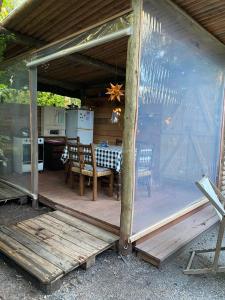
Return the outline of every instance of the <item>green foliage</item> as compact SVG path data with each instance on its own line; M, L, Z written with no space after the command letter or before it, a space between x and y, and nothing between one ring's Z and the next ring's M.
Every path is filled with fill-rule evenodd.
M54 105L60 107L64 107L65 105L65 97L60 95L53 94L49 92L38 92L38 105L41 106L52 106Z
M0 21L4 20L10 12L11 11L14 9L14 1L12 0L3 0L0 14Z
M80 106L81 102L81 100L76 98L71 98L55 94L48 92L38 92L37 103L40 106L48 106L65 107L70 104L74 104L75 105ZM21 89L19 90L12 88L8 88L6 84L0 84L0 102L8 103L29 104L30 99L29 96L29 90L25 89Z
M48 92L38 92L38 99L37 101L39 106L52 106L63 107L67 107L67 105L73 104L79 106L81 105L81 100L76 98L72 98L59 95Z
M2 5L0 13L0 21L3 21L7 16L10 12L23 2L25 1L23 0L3 0L2 3Z

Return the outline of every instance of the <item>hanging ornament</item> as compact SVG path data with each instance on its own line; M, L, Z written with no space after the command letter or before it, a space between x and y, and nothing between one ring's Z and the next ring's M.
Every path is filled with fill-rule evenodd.
M109 98L110 101L118 100L118 101L122 100L119 98L122 96L124 96L124 90L121 89L123 85L124 84L119 85L118 83L115 85L114 86L111 82L110 84L111 88L107 88L107 90L106 94L109 95L110 95Z
M122 112L121 108L117 107L119 108L114 108L112 112L111 120L112 121L110 122L114 124L119 122L120 114L121 116L121 110Z

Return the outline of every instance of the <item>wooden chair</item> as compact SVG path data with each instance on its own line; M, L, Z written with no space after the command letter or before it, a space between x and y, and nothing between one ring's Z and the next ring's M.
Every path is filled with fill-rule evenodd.
M73 165L79 166L78 154L78 150L77 146L80 142L80 138L79 137L75 138L67 138L66 136L65 140L65 144L67 148L68 154L68 159L65 166L65 183L67 183L70 177L71 173L71 169Z
M79 167L75 166L71 167L71 171L80 174L80 195L83 196L84 194L84 180L85 176L94 178L93 179L93 200L94 202L97 198L97 178L105 176L109 176L109 196L112 197L113 195L113 180L114 178L112 170L111 170L107 168L97 167L96 162L95 151L94 146L93 144L87 145L78 144L78 151Z
M122 139L116 139L116 143L114 143L118 146L122 146Z
M115 175L115 183L116 193L117 201L121 200L120 199L121 193L121 171L118 173L113 174ZM122 146L122 139L116 139L116 141L115 145L118 146Z
M216 248L211 249L197 250L192 251L190 257L187 267L184 271L184 274L190 275L191 274L203 274L210 273L225 272L225 266L218 266L219 256L220 256L220 252L225 250L225 247L222 247L222 243L224 234L225 226L225 211L224 207L225 199L216 186L210 181L208 177L204 176L200 181L196 182L196 185L212 204L214 208L220 219L220 223L218 235L217 239ZM191 268L193 260L196 254L200 254L203 253L215 253L214 256L213 263L210 267L194 269L195 268Z
M137 147L136 156L136 184L138 184L138 182L145 184L147 188L147 192L149 197L151 196L152 182L152 174L153 154L153 147L145 144L143 143L138 143Z

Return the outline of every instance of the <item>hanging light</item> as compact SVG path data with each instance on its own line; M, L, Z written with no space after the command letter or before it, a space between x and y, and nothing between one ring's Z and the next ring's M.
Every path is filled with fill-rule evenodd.
M122 112L121 108L117 107L118 108L114 108L112 112L111 120L111 124L112 123L114 124L119 122L120 114L121 116L121 110Z

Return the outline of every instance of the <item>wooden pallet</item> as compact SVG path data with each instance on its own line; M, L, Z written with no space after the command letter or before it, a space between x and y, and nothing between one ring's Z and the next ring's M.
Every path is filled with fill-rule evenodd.
M24 193L15 188L12 187L0 181L0 202L5 202L9 200L22 199L28 198L26 197L28 196Z
M140 243L137 242L137 244L135 247L138 257L158 267L160 266L160 264L188 243L217 222L218 222L218 218L211 206L207 206L202 209L178 223L167 228L156 234L149 235L149 238Z
M41 288L46 292L51 291L59 287L59 279L66 274L79 266L87 268L94 264L96 255L113 246L118 239L118 236L97 227L79 219L71 216L59 211L54 211L37 217L20 222L15 225L5 226L0 226L0 251L37 279Z

